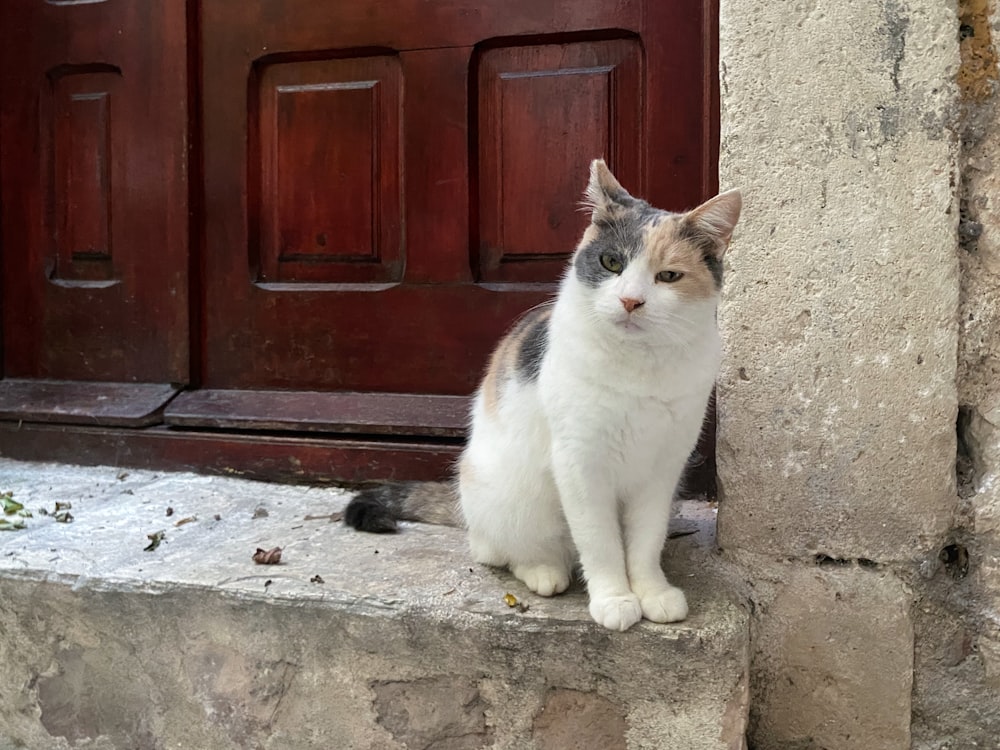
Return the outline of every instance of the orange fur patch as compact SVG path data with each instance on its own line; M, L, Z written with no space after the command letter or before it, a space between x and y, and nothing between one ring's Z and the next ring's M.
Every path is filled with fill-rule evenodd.
M707 299L717 295L717 290L712 273L702 258L702 251L689 241L680 238L678 234L679 218L672 218L654 225L647 226L644 231L643 245L651 273L654 275L662 271L675 271L683 274L682 278L670 285L677 293L685 297Z
M534 322L546 319L551 315L551 306L546 305L529 310L501 340L491 357L489 365L482 381L481 388L487 413L495 414L498 408L504 383L515 374L522 345Z

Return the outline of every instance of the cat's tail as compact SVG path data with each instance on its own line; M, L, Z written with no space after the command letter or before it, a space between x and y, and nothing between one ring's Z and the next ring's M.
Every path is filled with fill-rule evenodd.
M401 520L422 522L450 526L462 526L455 487L449 482L395 482L364 488L349 502L344 514L344 523L358 530L375 533L391 533L397 531L397 522Z

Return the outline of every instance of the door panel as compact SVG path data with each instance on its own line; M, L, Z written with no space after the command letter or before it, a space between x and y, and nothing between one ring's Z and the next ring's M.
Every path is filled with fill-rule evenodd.
M4 374L8 377L135 382L186 383L189 375L188 343L187 86L187 24L184 4L170 0L107 0L91 3L46 3L35 0L6 0L0 22L5 31L0 57L2 196Z
M677 57L688 46L667 23L651 28L645 19L658 16L638 0L566 3L549 0L347 3L302 0L218 0L203 7L205 203L205 300L202 382L206 388L469 394L495 342L522 311L550 296L587 219L578 207L590 159L604 155L628 187L662 205L680 208L702 199L703 142L651 143L648 98L677 98L669 118L701 122L702 60ZM647 35L665 38L651 55ZM700 19L701 5L688 13Z
M51 93L43 105L43 118L51 124L54 173L50 188L52 192L49 203L55 210L54 238L56 246L55 264L51 278L55 281L114 281L110 231L111 220L112 148L112 102L121 96L121 70L110 66L66 66L50 74Z
M642 52L638 39L580 41L538 46L508 46L484 50L478 60L477 86L479 159L479 249L477 281L551 281L559 277L588 220L578 205L585 165L597 155L606 156L624 185L640 185L642 146L640 122L642 94Z
M251 179L251 216L256 216L260 226L250 228L250 237L259 236L257 278L260 282L302 282L343 283L399 281L402 275L401 167L400 152L402 79L398 55L383 55L357 58L301 61L276 61L258 66L257 108L251 99L249 164L256 172Z

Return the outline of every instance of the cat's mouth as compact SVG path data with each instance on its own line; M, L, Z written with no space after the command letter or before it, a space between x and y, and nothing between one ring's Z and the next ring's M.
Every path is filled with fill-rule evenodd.
M644 328L636 317L628 314L627 316L618 318L614 321L617 328L627 331L643 331Z

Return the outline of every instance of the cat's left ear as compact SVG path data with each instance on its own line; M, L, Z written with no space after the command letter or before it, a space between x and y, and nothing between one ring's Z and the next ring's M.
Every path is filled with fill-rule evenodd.
M720 194L687 213L683 219L683 223L688 232L702 244L714 246L716 250L716 257L721 257L727 249L742 208L741 193L737 188Z
M616 208L630 203L634 200L618 181L608 167L604 159L596 159L591 162L589 182L585 194L584 205L592 209L592 222L596 222L613 218Z

